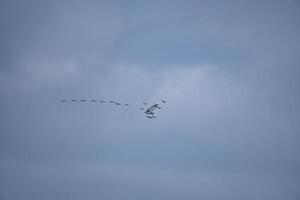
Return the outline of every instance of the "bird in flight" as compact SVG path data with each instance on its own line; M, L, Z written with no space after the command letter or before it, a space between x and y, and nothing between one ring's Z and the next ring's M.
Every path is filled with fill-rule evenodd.
M146 110L144 113L147 115L145 116L151 119L156 118L158 117L155 115L155 110L157 109L161 109L161 106L158 104L156 103L152 105L148 108Z
M156 111L161 109L162 108L160 104L156 103L152 104L152 105L146 102L142 102L142 105L143 103L144 107L139 107L139 110L142 110L144 114L145 114L147 118L151 119L158 118L157 114L156 116ZM78 102L76 101L85 102L97 102L97 100L95 99L89 99L91 100L83 99L73 99L69 100L63 99L59 101L62 102ZM118 106L124 105L122 106L127 106L132 105L128 103L122 104L116 101L110 100L112 101L109 101L99 100L100 103L105 103L107 102L112 103ZM167 101L163 99L161 99L161 100L163 104L167 103Z

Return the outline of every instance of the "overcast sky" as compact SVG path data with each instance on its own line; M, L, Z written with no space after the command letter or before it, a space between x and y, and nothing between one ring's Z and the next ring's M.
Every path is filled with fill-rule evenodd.
M148 1L112 0L108 1L92 0L81 1L77 0L36 1L2 0L0 6L0 200L80 200L84 199L127 200L139 199L148 200L180 200L184 199L223 200L298 200L300 196L300 40L300 3L296 0L256 0L240 1L202 0L196 1L156 0ZM161 103L161 99L167 100L156 119L150 120L138 109L142 102ZM89 102L60 103L62 99L80 99L115 100L121 103L130 103L129 107Z

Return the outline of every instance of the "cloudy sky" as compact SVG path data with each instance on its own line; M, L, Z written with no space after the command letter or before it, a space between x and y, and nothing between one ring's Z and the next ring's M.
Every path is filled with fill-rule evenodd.
M233 1L209 0L189 1L166 0L148 1L112 0L108 1L90 0L85 1L75 0L37 1L1 0L0 6L0 198L4 200L66 200L97 199L117 200L121 199L170 200L178 199L229 200L298 200L300 196L300 65L300 3L296 0L263 0ZM168 101L160 111L158 119L150 120L138 109L142 102L160 102L162 98ZM61 103L60 99L79 99L116 100L122 103L130 103L130 107L118 107L111 104L91 103Z

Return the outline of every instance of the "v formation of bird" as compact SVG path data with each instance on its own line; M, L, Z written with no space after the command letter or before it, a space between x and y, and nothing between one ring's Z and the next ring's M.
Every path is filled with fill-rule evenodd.
M156 103L152 104L146 103L148 102L144 102L140 105L143 105L143 107L140 107L139 110L143 111L146 117L150 119L154 119L158 117L157 116L155 113L156 111L161 109L162 108L160 104ZM65 103L70 102L90 102L95 103L99 102L105 104L103 103L108 103L113 104L117 106L125 106L127 107L131 105L127 103L123 104L116 101L110 101L91 99L92 100L82 99L74 99L68 100L64 99L59 102ZM168 103L163 99L161 99L161 102L164 104Z

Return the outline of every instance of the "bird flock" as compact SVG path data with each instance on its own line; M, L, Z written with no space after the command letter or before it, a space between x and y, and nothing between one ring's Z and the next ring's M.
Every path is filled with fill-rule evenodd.
M162 109L162 106L159 104L158 103L150 104L146 102L143 102L139 108L139 110L144 112L145 116L150 119L154 119L158 117L156 113L158 110ZM89 100L85 99L72 99L68 100L64 99L59 102L65 103L70 102L80 102L84 103L86 102L97 103L107 104L105 103L113 104L117 106L123 106L127 107L131 105L132 104L126 103L120 103L117 101L112 101L114 100L109 101L92 99ZM162 104L166 104L167 102L163 99L161 99Z

